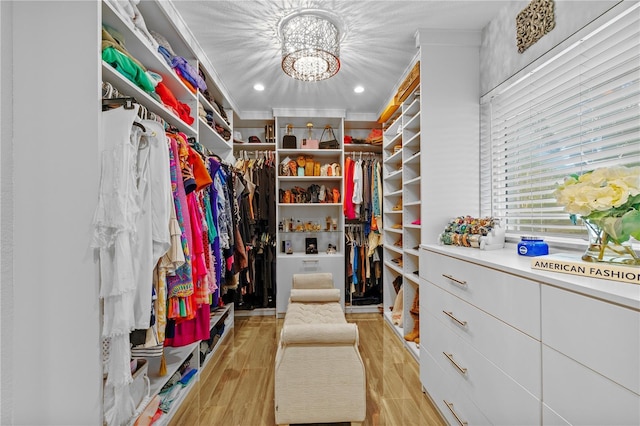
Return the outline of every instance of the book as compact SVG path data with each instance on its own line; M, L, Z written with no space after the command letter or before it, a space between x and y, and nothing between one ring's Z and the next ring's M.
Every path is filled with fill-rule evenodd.
M549 271L617 281L635 284L640 284L640 266L593 262L586 262L581 260L578 254L560 253L541 256L531 258L531 268L536 269Z

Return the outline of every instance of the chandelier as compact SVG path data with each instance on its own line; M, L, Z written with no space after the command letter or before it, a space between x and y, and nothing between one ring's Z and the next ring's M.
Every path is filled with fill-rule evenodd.
M327 79L335 75L340 70L339 49L340 32L335 24L324 15L323 11L305 10L291 15L280 21L279 31L282 42L282 68L285 73L293 78L304 81L318 81Z

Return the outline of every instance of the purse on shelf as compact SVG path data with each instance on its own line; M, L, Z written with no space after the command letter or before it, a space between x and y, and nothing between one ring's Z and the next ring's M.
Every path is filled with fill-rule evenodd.
M326 125L323 131L322 135L320 139L319 146L320 149L339 149L340 145L335 136L332 128L330 125ZM326 133L326 139L324 138Z
M291 124L287 124L286 131L287 132L283 137L283 149L297 149L297 139L295 135L293 133L293 125Z
M314 161L312 157L308 156L306 159L305 170L304 176L314 176L314 171L316 162Z
M306 126L307 126L307 130L308 132L307 137L303 139L301 148L304 149L318 149L319 147L319 142L317 139L313 139L313 135L312 133L313 127L313 123L308 122Z

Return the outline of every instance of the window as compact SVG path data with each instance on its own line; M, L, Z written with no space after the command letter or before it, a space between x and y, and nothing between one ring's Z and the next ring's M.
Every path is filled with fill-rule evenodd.
M572 224L567 213L555 201L552 192L565 176L611 165L640 165L640 4L636 4L615 17L607 19L578 40L567 40L559 53L554 49L525 70L483 97L481 101L481 204L482 214L500 217L509 235L516 236L531 234L543 236L552 241L574 241L587 238L585 227Z

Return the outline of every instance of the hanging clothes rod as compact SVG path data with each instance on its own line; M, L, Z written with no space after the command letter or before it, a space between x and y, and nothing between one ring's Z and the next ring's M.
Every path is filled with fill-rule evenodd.
M111 108L120 106L124 106L125 109L135 109L134 103L138 103L134 97L118 97L114 98L102 98L102 110L105 111Z

